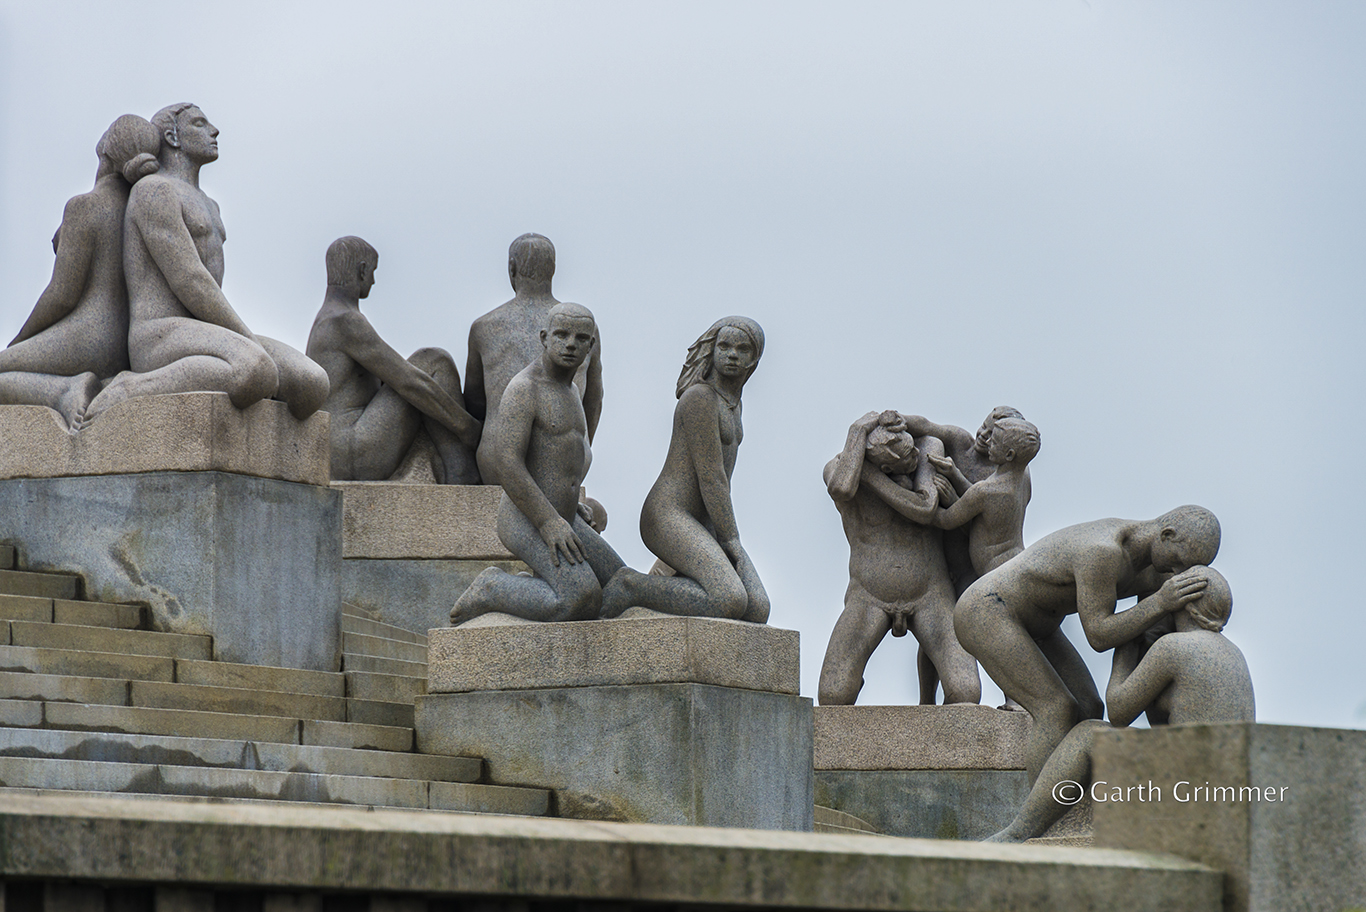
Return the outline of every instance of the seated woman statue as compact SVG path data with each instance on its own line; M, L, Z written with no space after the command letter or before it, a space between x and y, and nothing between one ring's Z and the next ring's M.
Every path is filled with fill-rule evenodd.
M672 436L664 467L642 508L640 524L643 543L677 575L647 575L631 569L620 570L604 594L603 617L615 617L629 607L639 606L674 615L736 619L764 623L769 616L770 602L750 558L741 545L730 494L730 481L742 435L740 394L763 354L764 334L758 323L746 317L731 316L718 321L690 347L676 387L677 399Z
M1058 801L1060 786L1087 788L1092 778L1092 746L1096 730L1127 726L1145 711L1151 724L1251 722L1255 719L1254 693L1244 655L1222 632L1234 603L1228 583L1218 571L1208 567L1196 567L1208 584L1202 595L1171 615L1176 631L1162 635L1144 652L1147 635L1115 648L1112 672L1106 695L1110 724L1095 720L1082 721L1071 730L1046 761L1023 806L1011 824L987 840L993 842L1021 842L1044 834L1071 807ZM1165 620L1154 626L1150 634L1161 631Z
M123 115L112 124L97 144L98 165L94 189L69 200L53 244L56 257L52 278L15 339L0 354L0 402L7 404L38 404L55 409L72 425L100 388L100 382L128 369L128 299L123 266L123 218L132 184L158 169L159 134L149 121L136 115Z

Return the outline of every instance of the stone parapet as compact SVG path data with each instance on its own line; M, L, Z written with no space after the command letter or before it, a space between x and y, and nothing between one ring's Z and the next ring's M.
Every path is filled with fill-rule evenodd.
M508 561L516 559L499 541L496 532L496 513L502 492L500 487L372 482L333 482L333 488L343 494L343 557L349 559L400 559Z
M794 695L799 692L799 633L743 621L660 616L562 623L517 623L438 629L429 631L428 693L440 693L645 684L692 683Z
M1024 770L1024 749L1031 721L1028 713L1003 711L976 704L956 704L939 706L823 706L814 708L815 768L821 770Z
M329 416L321 411L302 421L293 417L284 403L266 399L242 411L235 408L225 393L198 392L133 398L110 407L89 427L77 433L69 432L56 412L40 406L0 406L0 479L120 475L160 472L222 472L316 485L328 485L330 473Z

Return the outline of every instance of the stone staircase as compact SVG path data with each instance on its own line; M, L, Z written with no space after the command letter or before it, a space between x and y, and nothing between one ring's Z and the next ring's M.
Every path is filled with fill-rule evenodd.
M872 824L852 814L817 804L814 808L814 832L819 833L853 835L883 835Z
M482 784L483 760L413 753L413 697L426 688L426 646L424 636L386 625L349 606L343 614L343 671L334 673L213 662L211 637L151 632L140 606L82 601L79 576L15 570L15 548L0 545L0 794L37 790L258 802L308 803L541 816L551 812L548 790Z

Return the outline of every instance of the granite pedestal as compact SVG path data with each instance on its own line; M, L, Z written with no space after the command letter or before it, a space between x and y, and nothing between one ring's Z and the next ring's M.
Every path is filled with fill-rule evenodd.
M468 486L382 482L334 482L331 487L343 497L341 592L343 600L366 610L381 621L425 634L429 628L448 626L451 606L483 569L494 566L513 574L528 569L503 546L495 534L496 510L502 493L499 486Z
M215 660L335 672L340 664L341 503L338 495L327 487L328 419L324 413L297 422L282 403L267 400L239 412L223 394L195 393L132 399L110 408L89 429L70 435L49 410L29 406L0 407L0 540L16 543L26 569L79 573L89 599L146 605L153 630L212 635Z
M441 629L430 631L428 695L417 697L416 724L419 751L485 757L490 781L553 788L561 816L636 822L811 831L813 811L811 701L798 695L798 633L761 625L696 618L656 617L552 624L512 624Z
M1245 912L1366 908L1366 731L1242 723L1165 725L1151 730L1124 729L1098 732L1094 741L1092 794L1095 846L1170 853L1224 870L1224 909Z
M1026 713L1005 712L981 705L957 704L944 706L819 706L814 711L815 802L844 811L866 820L883 833L896 836L945 839L984 839L1011 821L1029 792L1022 753L1030 722Z

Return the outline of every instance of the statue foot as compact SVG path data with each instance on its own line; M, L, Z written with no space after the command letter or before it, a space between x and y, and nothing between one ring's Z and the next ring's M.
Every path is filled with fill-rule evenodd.
M1005 701L1001 706L997 707L998 710L1014 712L1027 712L1024 707L1007 696Z
M58 401L57 410L69 427L74 430L83 418L88 407L100 391L101 386L99 378L93 372L85 372L71 378L71 382Z
M603 600L600 617L604 619L617 618L634 604L636 590L635 580L645 578L645 574L628 567L623 567L612 576L603 592Z
M114 405L132 397L132 393L128 388L128 378L134 376L131 371L123 371L105 384L102 390L89 401L73 425L73 430L80 431L89 427L100 414ZM100 385L97 380L96 387Z
M491 576L499 572L496 568L487 568L480 573L455 603L450 613L450 622L452 626L459 626L475 618L494 610L492 606L493 596Z

